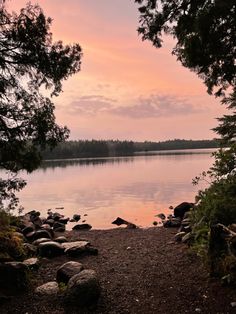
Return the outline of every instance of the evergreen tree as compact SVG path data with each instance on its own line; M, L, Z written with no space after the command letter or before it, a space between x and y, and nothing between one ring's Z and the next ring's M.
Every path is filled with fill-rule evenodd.
M18 13L8 13L3 2L0 9L0 167L4 168L12 174L16 174L20 170L24 169L30 172L39 166L41 159L40 151L46 146L53 147L68 137L69 131L66 127L61 127L56 124L54 113L54 105L51 100L52 96L58 96L62 89L62 81L80 70L80 65L82 53L79 44L65 45L60 41L53 43L50 29L51 19L46 17L39 6L29 4ZM10 207L15 206L17 201L13 191L19 190L25 185L24 181L12 177L7 180L0 179L0 207L3 207L4 200L10 198ZM50 90L51 96L46 98L44 90Z

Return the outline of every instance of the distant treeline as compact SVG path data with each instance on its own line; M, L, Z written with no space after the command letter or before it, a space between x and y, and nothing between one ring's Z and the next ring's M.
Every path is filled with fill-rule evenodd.
M205 148L215 148L219 147L218 141L214 140L184 140L176 139L160 142L151 142L147 141L143 142L123 141L115 140L87 140L69 141L59 144L54 150L45 149L42 153L44 159L69 159L73 158L94 157L119 156L132 155L136 152L145 151L143 152L162 150L194 149Z

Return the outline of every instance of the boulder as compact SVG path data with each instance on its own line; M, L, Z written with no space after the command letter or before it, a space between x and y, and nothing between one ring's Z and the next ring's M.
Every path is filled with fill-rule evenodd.
M182 203L175 207L174 210L174 216L183 219L184 216L186 212L190 211L190 209L194 207L194 204L192 203L186 202L182 202Z
M36 240L32 243L32 244L36 246L37 246L41 243L48 242L52 240L48 238L41 238Z
M57 295L57 294L59 291L59 287L57 282L55 281L51 282L49 282L44 284L40 286L35 289L35 293L38 295L46 295L48 296L53 295Z
M18 293L27 290L29 282L28 269L28 268L24 263L20 262L7 262L3 264L0 264L0 284L1 290L6 291L11 294L12 293Z
M33 224L28 226L27 226L24 228L23 228L22 232L24 236L25 236L30 233L33 232L34 232L35 228Z
M89 245L91 244L87 241L76 241L74 242L66 242L61 244L62 248L63 247L65 251L65 253L69 250L73 248L84 248L88 246Z
M71 278L75 275L79 273L83 270L83 266L81 263L72 261L69 261L61 266L57 271L57 275L56 276L57 282L62 282L66 284L67 284L70 279Z
M83 255L96 255L98 254L98 250L90 245L90 243L86 241L78 241L74 242L69 242L60 244L64 247L65 251L65 253L71 257L77 257Z
M75 214L73 215L73 219L76 223L77 222L81 219L81 215L77 214Z
M47 230L39 230L37 231L36 231L33 237L34 239L34 241L38 239L45 238L51 239L51 235L49 231Z
M53 226L55 221L53 220L55 219L49 218L45 221L45 224L47 224L51 226L52 227Z
M179 218L171 218L163 222L163 226L166 227L180 227L181 225L181 219Z
M53 226L53 230L56 232L64 232L65 230L65 224L63 223L58 222L60 221L56 221Z
M95 271L91 270L83 270L78 274L74 275L69 281L65 293L65 299L64 299L66 303L74 304L80 306L90 306L97 303L98 300L100 295L100 285L97 278Z
M64 236L58 236L60 237L56 237L54 240L55 242L62 243L68 242L67 238Z
M30 258L28 259L23 261L23 264L27 266L29 268L27 269L34 270L38 270L38 269L40 265L39 259L37 258Z
M48 242L40 243L38 247L38 252L41 257L43 257L52 258L63 254L64 253L64 249L61 244L58 243L54 241L50 241Z
M117 219L111 223L114 224L118 226L123 225L123 224L127 226L127 228L133 229L136 228L136 225L123 219L124 218L117 217Z
M89 230L93 227L91 225L87 224L78 224L76 225L71 229L76 230Z
M60 218L58 222L65 224L67 224L70 219L68 218Z

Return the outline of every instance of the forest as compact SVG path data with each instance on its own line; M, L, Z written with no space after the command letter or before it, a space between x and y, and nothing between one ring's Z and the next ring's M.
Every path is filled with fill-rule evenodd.
M68 141L61 143L53 149L50 149L48 146L42 153L43 159L68 159L72 158L95 157L118 156L132 155L136 152L141 152L169 150L188 149L219 148L218 140L193 140L175 139L173 140L161 141L157 142L147 141L143 142L112 140L88 140Z

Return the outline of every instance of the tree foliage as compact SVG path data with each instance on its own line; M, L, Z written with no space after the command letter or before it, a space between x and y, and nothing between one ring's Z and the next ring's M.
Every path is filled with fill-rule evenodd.
M70 133L67 127L61 127L56 124L52 96L58 96L62 89L62 81L80 70L80 66L82 53L79 44L65 45L60 41L53 43L50 28L52 20L46 17L40 7L29 4L18 13L8 13L4 4L0 9L0 166L14 174L23 169L31 171L38 167L41 160L40 150L46 146L53 147L58 143L66 139ZM0 179L1 191L0 206L5 197L10 196L12 190L19 190L24 184L16 180L4 180Z
M184 66L196 72L204 81L210 94L216 87L216 95L220 95L230 87L235 86L235 81L236 65L235 61L236 55L236 5L234 0L176 0L134 0L140 5L139 9L140 13L140 26L138 30L144 40L148 39L157 47L161 47L163 34L168 34L172 36L176 39L176 44L173 49L173 53L182 64Z

